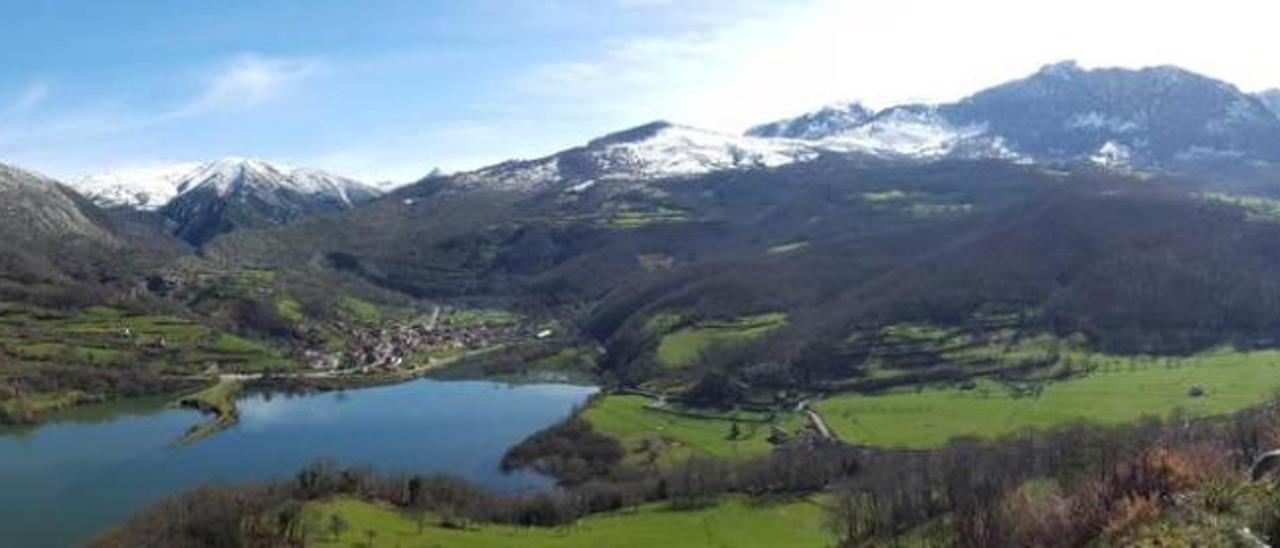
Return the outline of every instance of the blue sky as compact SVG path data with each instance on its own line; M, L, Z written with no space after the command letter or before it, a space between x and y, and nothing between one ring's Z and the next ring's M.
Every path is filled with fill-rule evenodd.
M513 157L540 156L631 125L662 118L728 132L835 101L862 100L878 107L901 101L955 99L973 90L1033 71L1042 64L1073 57L1088 65L1180 64L1255 89L1280 86L1268 21L1277 20L1275 10L1239 0L1183 7L1162 5L1159 25L1150 25L1152 4L1086 0L1057 5L1016 1L703 0L304 0L183 2L151 0L0 0L6 22L0 53L0 158L65 178L93 171L236 155L313 165L372 180L416 178L433 168L468 169Z

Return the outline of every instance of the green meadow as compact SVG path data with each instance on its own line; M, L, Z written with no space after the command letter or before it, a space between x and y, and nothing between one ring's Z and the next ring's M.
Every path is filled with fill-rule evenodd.
M816 403L816 408L844 441L883 447L922 448L936 447L957 436L993 437L1027 428L1046 428L1077 421L1113 424L1131 422L1145 416L1166 416L1178 408L1196 417L1230 413L1274 398L1280 385L1280 351L1237 352L1221 349L1189 357L1176 359L1154 358L1091 357L1075 355L1080 362L1094 364L1087 374L1065 380L1009 385L984 379L968 390L954 387L929 387L902 389L879 395L842 394Z
M715 345L739 343L751 340L786 324L786 314L772 313L744 317L728 321L702 322L692 326L681 328L663 335L659 343L656 354L658 361L668 368L682 368L694 364L703 352ZM661 317L656 317L651 321L651 325L659 325L664 323Z
M737 548L799 546L831 546L832 538L823 526L822 507L811 498L761 502L732 497L710 508L678 512L660 504L645 505L635 509L590 516L572 525L552 528L532 528L487 524L475 524L464 529L440 527L438 518L427 515L421 524L418 519L384 506L347 498L312 503L307 506L308 546L495 548L521 547L645 548L659 546L667 548L733 547ZM329 527L336 514L346 526L335 539Z
M796 413L784 413L774 417L764 413L744 411L693 410L676 407L653 409L648 406L654 401L642 396L624 395L610 395L596 401L581 415L598 431L621 441L632 460L650 460L663 464L680 462L693 454L729 458L747 458L765 455L773 448L768 439L773 424L789 433L794 433L805 425L804 417ZM738 426L738 436L731 436L735 422Z

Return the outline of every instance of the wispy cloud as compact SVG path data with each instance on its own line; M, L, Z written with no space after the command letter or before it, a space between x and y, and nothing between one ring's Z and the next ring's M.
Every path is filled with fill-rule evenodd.
M218 111L251 109L286 97L301 84L318 73L323 67L323 62L313 59L275 58L252 54L244 54L236 57L220 67L207 77L207 87L202 93L180 107L169 112L166 117L173 118L185 117Z
M44 104L52 89L44 81L33 81L8 103L0 101L0 145L8 154L40 156L83 143L147 136L174 123L231 112L241 112L273 105L292 97L316 76L324 72L328 65L316 58L292 58L272 57L256 54L241 54L227 58L219 63L194 70L196 85L185 98L180 95L169 103L143 104L133 97L108 94L98 97L84 97L68 108L47 108ZM77 169L67 166L53 166L49 171L65 175Z
M26 123L0 127L0 144L15 146L24 143L51 143L126 133L155 127L170 122L226 111L241 111L259 107L284 99L299 88L301 84L320 72L324 64L314 59L273 58L254 54L237 55L213 69L203 71L202 84L196 94L176 104L154 108L141 107L122 98L103 98L83 104L72 110L47 113ZM0 119L35 109L50 93L50 87L42 82L33 82L19 96L0 112Z
M40 81L33 81L24 88L17 97L12 100L7 106L0 110L0 118L3 118L25 113L34 109L42 103L50 93L50 87L46 82Z

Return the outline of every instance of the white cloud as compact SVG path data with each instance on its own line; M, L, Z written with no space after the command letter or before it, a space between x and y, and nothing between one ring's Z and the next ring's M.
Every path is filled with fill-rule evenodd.
M281 99L297 88L298 84L317 74L322 67L321 63L313 59L270 58L254 54L246 54L234 58L209 76L206 90L183 106L170 113L169 117L183 117L217 111L248 109Z

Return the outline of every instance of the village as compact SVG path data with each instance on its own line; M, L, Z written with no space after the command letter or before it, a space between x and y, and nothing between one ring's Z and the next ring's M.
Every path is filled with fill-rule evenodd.
M304 350L303 355L309 367L315 372L365 374L397 372L431 366L438 362L470 353L520 341L549 339L555 335L554 329L537 327L527 322L516 320L492 322L459 321L452 312L436 307L429 318L395 325L355 330L342 354L311 349Z

